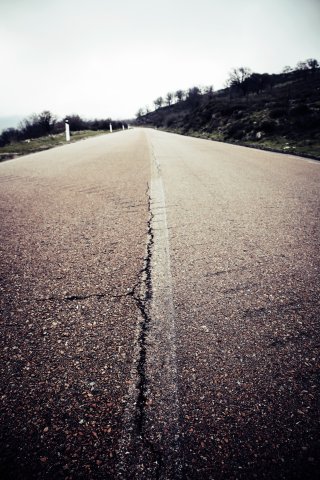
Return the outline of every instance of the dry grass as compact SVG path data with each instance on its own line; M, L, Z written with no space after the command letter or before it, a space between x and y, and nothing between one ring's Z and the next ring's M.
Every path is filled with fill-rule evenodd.
M18 157L24 155L33 153L69 143L65 139L65 133L60 133L62 134L57 134L19 142L15 142L0 148L0 161ZM107 131L94 131L86 130L72 133L70 142L74 142L91 137L95 136L110 133Z

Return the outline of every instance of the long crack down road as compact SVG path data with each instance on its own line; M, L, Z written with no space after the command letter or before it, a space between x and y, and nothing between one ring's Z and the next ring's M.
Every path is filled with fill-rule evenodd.
M306 159L260 151L146 129L137 129L94 138L0 164L1 234L1 311L0 360L1 378L0 479L116 479L120 480L209 479L319 479L319 346L319 205L320 164Z

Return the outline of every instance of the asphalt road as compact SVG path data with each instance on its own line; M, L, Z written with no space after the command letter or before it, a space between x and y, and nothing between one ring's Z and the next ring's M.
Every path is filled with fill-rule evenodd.
M317 479L320 471L319 337L319 206L320 164L314 161L149 130L136 129L95 138L0 164L1 239L0 408L0 477L4 479L169 479Z

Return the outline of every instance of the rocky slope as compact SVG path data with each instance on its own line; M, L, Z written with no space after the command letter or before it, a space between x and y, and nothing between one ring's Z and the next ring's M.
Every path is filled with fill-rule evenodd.
M296 71L280 75L254 74L258 83L250 86L245 90L231 87L212 93L199 95L190 102L190 98L156 110L136 119L136 125L152 126L183 134L199 136L210 139L305 155L320 158L320 68L313 71Z

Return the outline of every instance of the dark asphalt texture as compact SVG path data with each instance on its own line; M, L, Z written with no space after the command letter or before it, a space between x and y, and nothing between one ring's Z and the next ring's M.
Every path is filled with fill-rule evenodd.
M137 309L129 293L138 282L145 252L148 215L146 190L150 175L150 162L142 140L143 133L125 132L81 142L1 164L1 311L1 434L2 478L95 478L115 475L116 453L122 430L122 417L129 383L137 323Z
M137 129L91 139L0 164L1 239L0 408L0 479L22 479L187 479L238 480L247 479L316 479L320 477L319 330L320 162L143 129Z
M193 479L280 478L319 478L319 316L320 164L295 158L195 139L171 136L169 141L163 133L151 133L155 157L159 159L166 197L175 315L177 361L182 428L183 478Z

